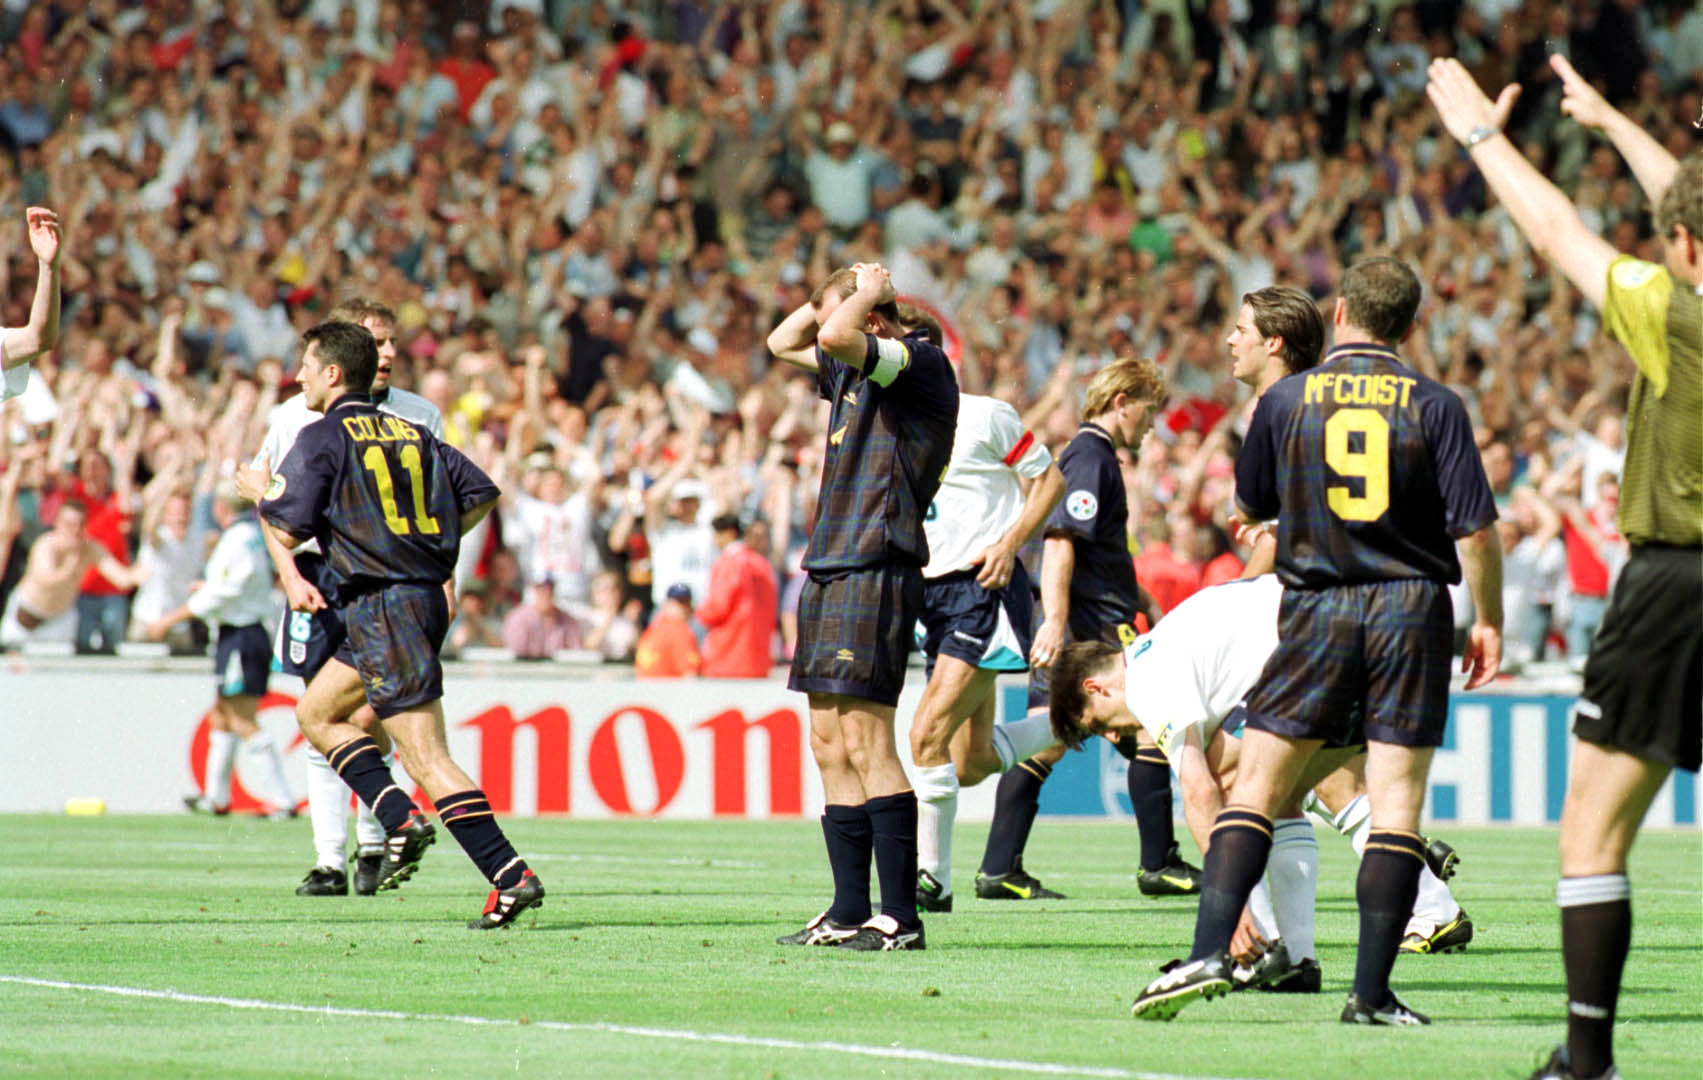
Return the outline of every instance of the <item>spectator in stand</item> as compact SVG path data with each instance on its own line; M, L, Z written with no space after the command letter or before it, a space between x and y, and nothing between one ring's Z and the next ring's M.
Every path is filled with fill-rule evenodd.
M113 466L104 453L92 449L79 456L76 480L63 498L80 503L87 513L86 534L107 551L118 565L128 565L130 558L129 540L134 527L131 511L135 503L131 480L134 457L126 456L118 487L113 486ZM80 585L76 602L77 626L75 642L78 653L113 652L126 635L129 621L130 590L143 579L142 575L114 578L97 565L89 567Z
M1556 595L1560 591L1567 562L1566 548L1559 537L1563 527L1560 513L1531 486L1516 487L1509 508L1504 511L1498 525L1504 549L1504 607L1507 630L1506 658L1517 666L1544 659Z
M548 576L535 577L528 589L525 603L514 608L502 621L502 643L520 659L548 659L558 651L582 648L582 634L578 620L556 605L554 581Z
M142 580L141 571L122 564L87 533L88 512L83 501L64 500L54 514L52 528L32 545L22 578L10 596L0 628L0 646L17 647L31 641L70 643L75 640L78 624L74 607L78 594L77 588L86 572L97 568L105 572L106 579L130 588Z
M193 519L191 490L174 486L161 497L144 488L141 534L143 538L135 566L147 576L136 591L131 608L132 637L146 636L138 632L172 610L182 607L190 598L192 585L200 579L209 554L209 536ZM172 628L165 638L175 652L201 653L209 642L208 626L198 619L182 622ZM174 471L159 473L148 485L175 483Z
M1576 457L1569 468L1556 472L1546 492L1562 518L1561 536L1565 546L1568 587L1565 632L1568 665L1576 670L1581 670L1607 606L1612 581L1627 551L1615 524L1619 487L1616 473L1603 473L1595 481L1596 502L1588 511L1582 504L1580 483L1584 459Z
M460 655L468 648L503 648L504 644L502 629L488 611L488 587L483 581L475 580L463 586L457 594L457 612L446 637L445 655Z
M708 596L697 612L698 621L707 628L703 649L702 674L707 677L732 678L765 678L773 665L772 644L778 624L778 580L766 557L751 549L742 538L743 530L737 514L720 514L710 524L720 553L711 568Z
M605 661L631 661L639 636L637 618L640 604L637 598L627 598L624 594L621 576L613 570L604 570L593 579L591 603L570 607L569 611L580 622L583 632L582 648L599 653Z
M638 640L635 655L635 675L639 678L674 678L695 676L701 671L702 659L691 626L693 596L689 586L675 583L666 589L664 602Z

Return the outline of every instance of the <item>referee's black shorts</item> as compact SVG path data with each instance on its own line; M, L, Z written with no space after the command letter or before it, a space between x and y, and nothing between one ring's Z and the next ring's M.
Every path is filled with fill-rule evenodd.
M808 574L799 597L797 641L788 684L789 689L804 693L844 695L882 705L895 706L902 690L916 623L922 610L923 578L921 567L911 564L892 564L864 569Z
M1279 643L1246 703L1248 727L1296 739L1321 739L1329 746L1352 747L1368 740L1418 747L1436 747L1442 742L1448 714L1448 690L1452 657L1453 614L1446 585L1425 579L1406 579L1338 586L1314 590L1286 589L1279 609Z
M1703 549L1643 546L1634 548L1616 582L1585 666L1581 696L1575 708L1575 734L1581 739L1697 773L1703 756Z

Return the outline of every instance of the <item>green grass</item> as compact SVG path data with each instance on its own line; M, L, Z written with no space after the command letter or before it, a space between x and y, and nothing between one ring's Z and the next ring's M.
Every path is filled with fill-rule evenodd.
M0 981L0 1074L10 1077L263 1077L686 1076L807 1077L1036 1075L1038 1070L859 1054L810 1042L896 1047L1074 1070L1300 1079L1523 1077L1563 1033L1563 979L1554 906L1555 833L1541 830L1449 831L1464 860L1456 892L1478 925L1478 938L1464 955L1401 958L1394 983L1435 1025L1418 1031L1347 1029L1335 1019L1353 970L1353 855L1339 838L1323 834L1318 930L1327 992L1316 998L1248 994L1192 1007L1171 1025L1132 1022L1127 1004L1158 963L1187 951L1193 904L1139 899L1133 886L1133 827L1041 821L1026 862L1070 900L1036 905L974 901L968 888L986 827L961 827L955 851L960 911L930 918L924 954L853 955L772 945L822 907L828 889L819 831L813 823L512 821L509 831L551 890L546 906L511 931L481 935L462 928L483 901L485 885L445 836L411 884L377 898L298 899L292 889L310 858L307 825L208 818L0 816L0 975L293 1005L487 1018L496 1024L295 1012ZM1696 1077L1703 1054L1703 915L1699 906L1700 836L1669 832L1644 836L1634 856L1635 936L1616 1033L1621 1067L1629 1078ZM596 1024L784 1041L779 1046L666 1038Z

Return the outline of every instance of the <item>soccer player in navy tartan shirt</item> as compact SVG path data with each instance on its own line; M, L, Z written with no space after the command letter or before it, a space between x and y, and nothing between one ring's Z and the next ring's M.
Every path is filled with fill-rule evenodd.
M1448 586L1462 579L1457 543L1476 611L1463 663L1471 690L1495 677L1500 658L1501 556L1494 503L1463 404L1452 391L1401 364L1396 347L1411 333L1423 290L1416 275L1400 260L1374 256L1348 268L1334 312L1335 345L1318 367L1278 380L1260 399L1236 466L1238 508L1244 520L1278 519L1277 573L1286 587L1279 614L1279 644L1246 704L1247 716L1235 785L1211 833L1190 960L1150 983L1131 1007L1138 1019L1170 1019L1184 1004L1229 990L1228 943L1272 848L1272 815L1294 790L1306 790L1365 742L1372 824L1357 882L1360 930L1354 985L1340 1018L1347 1023L1407 1026L1430 1022L1394 996L1388 981L1426 861L1425 844L1417 832L1430 764L1447 722L1452 626Z
M832 404L818 513L802 565L809 575L799 600L797 645L788 687L809 694L812 748L823 777L826 804L822 822L835 884L834 904L803 929L780 939L782 944L833 945L869 952L924 948L923 930L916 908L917 800L896 753L894 713L922 600L923 568L929 557L922 521L950 461L958 410L958 387L946 355L920 330L905 332L886 269L861 264L838 271L768 336L771 353L816 375L818 393ZM881 884L881 912L871 918L869 867L872 855Z
M461 536L488 513L500 494L488 477L461 454L408 421L378 411L369 394L379 361L375 338L364 326L328 321L306 331L299 378L308 407L325 415L303 429L265 492L260 514L277 541L292 549L311 537L318 540L337 583L336 595L348 631L344 647L313 677L298 705L298 722L305 735L379 818L387 832L378 888L393 888L411 875L434 836L433 828L393 780L375 741L349 719L365 698L391 735L408 774L423 787L446 827L493 885L487 904L470 929L497 929L542 900L544 889L498 827L486 796L449 756L444 727L440 649L449 621L443 584L452 574Z

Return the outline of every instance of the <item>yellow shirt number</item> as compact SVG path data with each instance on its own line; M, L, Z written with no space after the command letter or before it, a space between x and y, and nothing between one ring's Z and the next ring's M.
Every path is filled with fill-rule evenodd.
M1328 492L1328 505L1337 516L1348 521L1375 521L1389 508L1389 429L1387 420L1377 411L1365 408L1344 408L1332 415L1325 425L1325 461L1339 477L1362 479L1365 494L1355 497L1347 483L1330 485ZM1361 450L1351 449L1349 436L1358 432L1362 438Z

